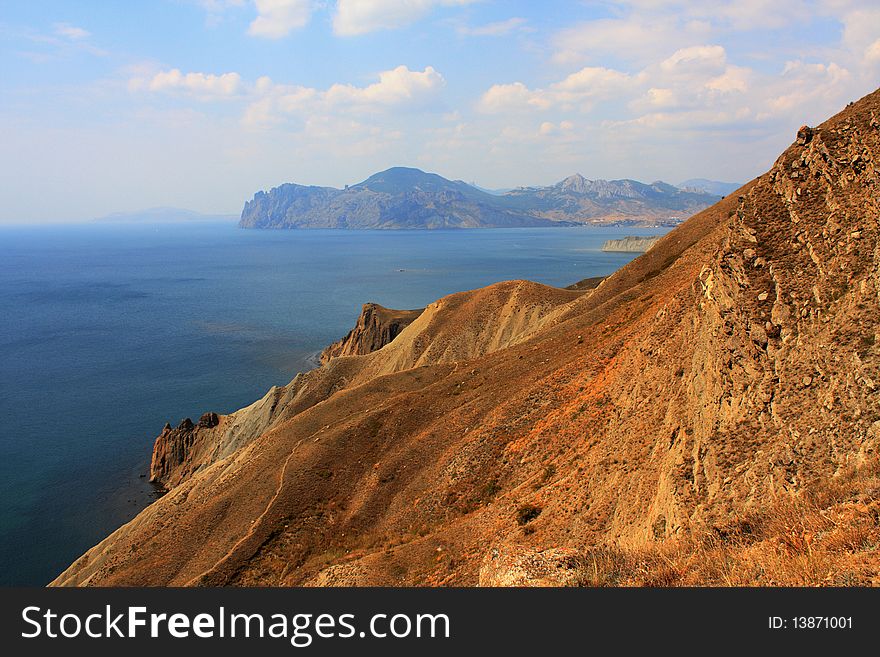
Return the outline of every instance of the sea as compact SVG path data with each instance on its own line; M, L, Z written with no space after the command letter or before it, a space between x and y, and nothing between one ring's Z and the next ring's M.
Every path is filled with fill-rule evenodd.
M46 585L82 553L133 517L157 497L147 477L152 443L166 421L173 423L210 411L229 413L261 397L270 386L288 383L297 372L313 368L317 352L352 328L364 301L400 309L416 309L448 294L511 279L527 279L562 287L584 278L610 274L637 255L601 252L603 240L633 235L656 235L668 228L594 227L411 231L242 230L233 223L96 224L0 227L0 585Z

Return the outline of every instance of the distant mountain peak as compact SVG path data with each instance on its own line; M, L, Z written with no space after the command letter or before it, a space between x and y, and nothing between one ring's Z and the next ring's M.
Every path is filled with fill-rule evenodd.
M562 180L558 185L562 190L575 192L578 193L585 193L588 189L590 181L580 174L579 173L575 173Z
M451 181L437 174L426 172L417 168L409 167L393 167L372 175L365 180L351 187L366 189L377 192L395 194L411 191L444 191L459 190L463 187L471 188L464 183Z

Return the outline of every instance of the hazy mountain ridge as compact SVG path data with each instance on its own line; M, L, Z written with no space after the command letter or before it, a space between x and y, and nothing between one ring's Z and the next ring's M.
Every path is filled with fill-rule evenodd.
M694 190L716 195L721 196L725 196L735 191L741 187L743 183L715 181L703 178L694 178L682 182L677 185L679 189L688 190Z
M451 181L438 175L411 168L396 167L376 174L362 182L342 189L299 185L290 183L257 194L244 207L239 225L246 228L470 228L544 226L623 222L672 225L718 200L717 196L678 188L659 181L648 185L630 180L588 180L577 173L552 186L514 189L503 193L490 193L461 181Z

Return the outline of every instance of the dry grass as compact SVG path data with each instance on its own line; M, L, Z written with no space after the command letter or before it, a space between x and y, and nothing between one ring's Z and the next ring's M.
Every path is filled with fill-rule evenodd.
M658 543L640 550L598 548L581 555L579 585L587 586L880 586L880 460L875 460L859 468L854 468L811 488L798 497L771 505L767 509L743 517L729 524Z

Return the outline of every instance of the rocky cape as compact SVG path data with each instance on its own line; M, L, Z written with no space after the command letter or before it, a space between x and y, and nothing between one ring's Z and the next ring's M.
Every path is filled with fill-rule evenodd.
M153 475L169 492L74 562L52 585L342 585L755 584L880 584L876 541L880 539L880 396L880 92L874 92L816 128L803 128L769 171L661 238L653 248L610 276L564 290L519 280L443 297L413 317L366 309L356 329L324 363L238 412L163 430L155 449ZM387 323L412 319L398 331Z
M307 228L408 229L531 227L618 223L675 225L685 218L717 201L719 197L700 190L682 190L660 181L648 185L630 180L588 180L577 174L549 187L520 188L500 194L489 193L461 181L450 181L438 175L410 168L396 167L376 174L361 183L343 189L285 184L266 192L260 191L244 206L239 226L246 228Z
M602 247L602 251L609 252L637 252L642 253L647 251L659 241L660 237L656 236L647 237L645 236L629 236L619 239L614 239L605 241Z

